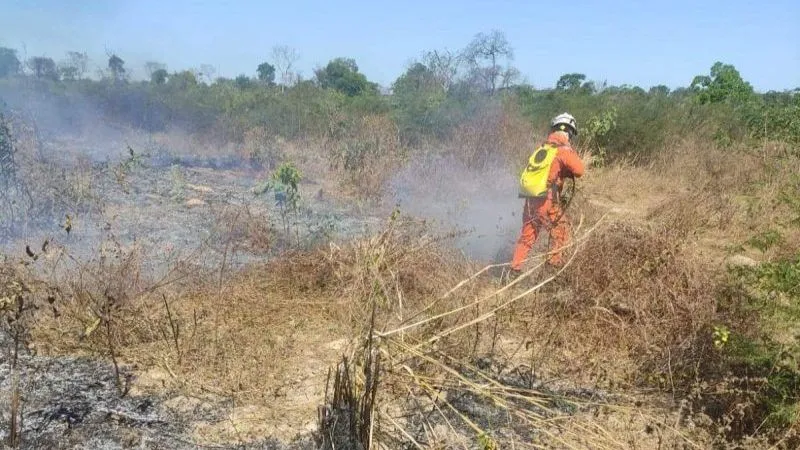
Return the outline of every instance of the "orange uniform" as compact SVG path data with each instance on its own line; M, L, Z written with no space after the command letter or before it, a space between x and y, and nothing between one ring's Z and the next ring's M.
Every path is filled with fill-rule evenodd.
M530 198L526 200L523 213L523 225L521 233L516 245L511 265L512 270L519 271L529 252L537 240L540 230L543 226L549 231L550 241L550 250L553 251L548 260L551 265L558 266L563 264L560 248L564 246L569 239L569 227L568 222L557 199L554 199L555 192L550 190L545 199ZM551 165L548 177L548 185L556 185L560 194L565 178L570 176L578 178L584 174L584 165L580 158L570 145L568 136L561 132L552 132L547 138L547 142L555 144L558 148L556 156Z

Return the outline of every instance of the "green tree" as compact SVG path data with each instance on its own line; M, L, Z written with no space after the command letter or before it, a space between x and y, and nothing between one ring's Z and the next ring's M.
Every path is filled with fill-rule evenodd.
M276 70L274 66L266 62L260 64L257 68L258 80L270 86L274 85L275 78L275 74Z
M315 75L319 86L326 89L331 88L343 93L348 96L355 96L363 94L377 94L377 85L368 81L365 75L358 72L358 67L354 59L348 58L335 58L328 63L325 68L315 70Z
M165 64L154 61L148 61L144 63L145 71L152 82L154 73L162 69L166 70L168 68Z
M6 77L18 74L21 67L21 64L17 56L16 50L4 47L0 47L0 77Z
M59 77L65 81L74 81L78 79L78 72L76 68L72 66L68 65L59 64L58 69L57 67Z
M125 79L126 75L126 70L124 67L125 61L119 57L115 54L112 54L108 60L108 68L112 76L115 81L120 81Z
M589 95L594 94L598 92L598 89L594 81L588 81L586 82L585 82L580 86L580 90L584 93Z
M77 80L82 79L88 68L88 63L89 59L86 52L69 51L67 54L67 59L62 62L62 67L67 68L68 66L67 72Z
M392 88L393 93L392 98L399 126L406 135L410 133L415 135L433 132L436 127L435 116L446 97L446 92L436 74L428 67L421 63L415 63L393 83Z
M159 68L151 73L150 78L151 83L158 85L162 85L166 83L168 78L168 71L164 68Z
M29 68L33 73L36 78L43 79L58 80L59 78L57 67L53 59L48 57L33 57L29 59L27 64Z
M670 88L664 85L658 85L650 88L649 93L650 95L661 96L668 96L670 93Z
M57 70L61 79L67 81L73 81L81 79L87 70L88 62L88 57L86 53L76 52L72 51L67 53L67 57L58 64Z
M186 90L196 86L198 84L196 76L193 72L188 70L185 70L174 74L168 77L168 85L173 87L179 90Z
M754 96L754 91L751 85L743 80L737 69L732 65L716 62L712 67L709 75L699 75L694 78L690 86L696 101L701 104L709 104L728 102L741 104L752 100Z
M251 79L251 78L244 74L241 74L235 78L234 83L239 89L246 89L251 87L253 83Z
M560 77L556 84L556 90L565 91L573 91L579 89L582 85L586 79L586 75L579 73L568 73L570 74L565 74Z

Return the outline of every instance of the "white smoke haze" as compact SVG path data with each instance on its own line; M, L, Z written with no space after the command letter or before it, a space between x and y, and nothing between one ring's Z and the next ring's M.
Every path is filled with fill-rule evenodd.
M498 159L482 169L473 169L452 156L428 154L428 156L414 160L390 182L390 197L403 212L429 220L446 230L467 231L457 242L458 247L469 257L482 262L506 262L510 259L521 224L520 212L523 204L517 196L517 181L508 165Z
M384 199L399 206L402 212L426 220L441 231L460 231L455 243L465 255L480 262L508 262L520 229L522 202L517 196L517 180L510 165L500 157L500 151L488 152L489 160L482 163L480 169L472 168L457 158L452 148L439 148L432 151L418 149L412 152L416 156L391 179ZM167 168L181 157L181 162L194 167L208 167L208 160L217 160L210 168L234 168L242 164L241 153L237 154L232 143L223 145L181 130L179 126L172 126L167 130L154 133L109 120L98 105L76 93L70 94L67 102L32 86L22 91L0 87L0 93L5 109L9 109L35 124L41 147L39 156L62 167L74 167L76 159L83 158L96 163L116 163L128 157L128 146L138 153L148 153L152 156L147 161L151 166ZM485 104L479 114L488 120L485 127L494 128L493 118L501 116L496 104ZM244 180L245 173L235 182L244 193L253 179ZM126 201L150 202L149 198L141 193ZM367 211L367 215L379 213Z

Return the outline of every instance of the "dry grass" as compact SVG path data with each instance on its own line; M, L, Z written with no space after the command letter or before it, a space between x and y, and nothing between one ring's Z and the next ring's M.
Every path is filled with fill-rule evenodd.
M265 254L275 247L275 243L279 236L271 226L266 212L257 211L248 204L232 206L228 205L218 209L212 208L212 214L214 214L217 233L214 234L219 237L220 241L233 244L236 250L241 249L248 251L254 254Z
M618 163L613 166L590 170L581 182L583 190L576 203L579 208L612 212L628 221L657 224L677 239L695 247L694 253L707 253L709 264L718 264L730 247L742 244L755 235L774 229L784 234L784 244L760 255L755 259L771 259L797 251L798 227L786 222L793 213L788 205L779 199L798 187L794 169L800 162L783 144L771 143L757 149L739 147L724 150L698 138L688 137L677 141L657 154L658 158L647 166Z
M369 115L360 119L348 129L326 143L329 152L331 165L339 172L339 178L342 182L342 187L354 198L369 200L380 200L388 181L403 162L404 150L400 144L399 130L390 117L383 115Z
M540 271L541 254L532 258L532 269L514 285L503 287L448 246L449 236L437 236L416 222L393 218L384 230L367 238L284 255L280 258L231 273L224 265L205 270L185 257L161 280L148 279L142 268L149 256L141 249L110 245L107 254L51 278L63 298L60 317L41 320L35 334L41 350L53 354L88 352L161 373L166 386L194 393L212 393L233 399L254 431L245 438L275 431L279 421L303 430L323 400L328 371L345 353L356 369L363 369L364 355L358 351L368 339L382 355L381 382L375 414L379 438L388 446L410 445L425 449L497 444L504 448L698 448L706 437L679 420L683 413L638 392L636 388L657 386L677 397L681 388L678 372L703 355L698 345L715 314L715 296L720 248L709 258L699 254L710 238L741 242L788 214L785 206L747 198L775 198L791 182L794 159L766 153L730 153L686 141L649 167L623 165L593 170L581 181L583 190L570 212L576 222L576 238L569 265L559 274ZM402 160L394 132L379 117L367 118L353 140L370 144L362 166L341 179L350 186L377 193ZM530 129L508 117L481 118L460 138L461 158L475 165L487 164L499 138L504 156L525 154ZM223 242L246 242L254 248L269 249L273 241L260 216L243 208L220 211L220 223L228 225ZM206 443L242 438L240 426L202 429ZM630 394L636 398L586 397L563 394L573 386ZM319 153L298 164L325 173ZM289 159L308 150L296 142L283 147ZM353 369L350 376L356 391L366 381ZM799 242L789 227L782 227L791 248ZM520 430L536 430L536 437L519 442ZM764 219L754 225L746 216L755 210ZM523 374L539 383L520 386ZM644 398L653 409L636 406Z
M797 251L797 227L786 226L787 206L775 203L781 189L791 186L792 170L799 162L777 146L767 146L765 151L724 150L689 140L661 153L662 157L649 166L639 167L623 163L610 167L590 170L582 182L582 190L573 206L591 218L605 212L612 213L611 225L600 230L585 246L546 308L535 309L524 316L533 324L524 329L544 327L549 338L538 345L546 353L548 349L569 348L567 355L576 357L591 380L616 383L640 382L650 373L670 389L672 371L701 355L689 354L699 334L703 337L716 313L716 298L724 269L723 261L730 251L760 231L777 227L784 235L784 244L764 252L754 253L759 260ZM577 368L568 357L556 365L550 357L550 364L575 372Z
M632 381L656 372L670 374L671 366L684 359L682 353L690 347L698 335L715 317L716 279L682 245L675 235L658 228L652 229L630 224L617 223L597 232L594 239L584 246L582 256L565 276L562 287L570 291L568 303L554 319L565 324L566 333L576 344L572 348L582 348L597 355L591 359L599 363L605 353L599 349L619 349L633 361L617 376L617 382ZM609 350L610 360L605 361L602 369L612 375L618 362L613 358L614 352Z
M425 308L423 315L395 329L376 333L382 343L386 363L382 401L379 409L383 442L390 446L411 441L418 448L437 448L442 445L467 446L475 445L523 448L569 448L588 446L592 448L615 448L665 442L696 447L691 439L664 420L614 402L554 396L534 387L525 388L508 380L509 373L504 377L490 368L476 366L473 362L488 354L493 363L511 369L519 368L519 362L497 350L496 340L516 335L504 326L520 322L521 312L536 309L539 314L552 307L552 292L547 288L556 284L562 274L556 273L540 281L533 287L520 289L512 285L466 294L457 289L449 291L441 299L448 300L450 292L466 296L457 304L437 301L432 303L448 305L442 313ZM637 415L649 427L660 430L656 436L643 437L641 431L626 430L631 434L625 441L605 428L614 421L631 420ZM593 227L579 234L578 241L588 245L595 240ZM570 339L547 355L552 358L570 348L575 341ZM570 265L585 257L579 252L574 254L564 272L573 270ZM520 438L520 430L536 430L536 437ZM498 414L504 419L500 422L487 422L487 418ZM528 336L527 340L538 344L544 336ZM467 286L481 278L469 277L460 286ZM572 414L569 410L585 411L586 416ZM525 276L534 276L538 271L534 267ZM421 424L425 432L414 431ZM605 422L598 420L598 414L604 417ZM557 326L565 325L562 319ZM564 317L549 317L558 320Z
M244 139L239 151L239 156L244 160L256 165L264 165L269 171L278 166L285 158L283 151L286 144L280 137L272 135L265 127L256 127L245 132Z
M390 222L384 230L368 238L351 242L343 246L332 244L328 247L309 252L296 252L267 265L266 271L273 275L272 280L289 291L307 294L326 294L347 300L348 308L342 311L342 320L360 324L366 323L370 313L368 306L375 303L384 317L402 321L432 298L469 271L470 264L454 250L447 249L446 241L453 236L430 234L423 223L391 218Z
M278 260L230 274L221 270L217 273L186 264L203 255L192 255L177 263L165 279L153 281L142 275L141 263L148 258L143 249L109 246L107 257L76 268L83 276L71 271L52 281L63 286L64 303L59 318L42 318L35 333L41 352L50 354L87 353L106 356L119 363L167 373L166 385L196 394L210 392L233 399L239 404L257 407L247 417L266 423L290 422L294 429L302 429L322 400L327 370L346 349L355 328L358 336L372 305L378 306L383 324L399 323L467 271L468 265L451 259L456 253L443 250L445 237L426 234L420 224L396 219L381 233L366 239L328 248L288 254Z

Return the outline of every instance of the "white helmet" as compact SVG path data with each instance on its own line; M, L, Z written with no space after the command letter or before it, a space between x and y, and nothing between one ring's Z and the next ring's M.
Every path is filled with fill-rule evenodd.
M551 124L551 129L555 130L566 131L564 127L569 127L574 135L578 134L577 124L575 118L571 115L565 112L559 115L552 119Z

